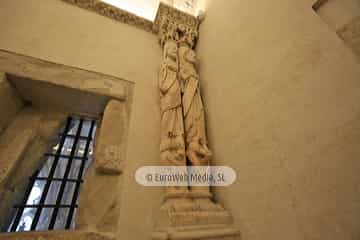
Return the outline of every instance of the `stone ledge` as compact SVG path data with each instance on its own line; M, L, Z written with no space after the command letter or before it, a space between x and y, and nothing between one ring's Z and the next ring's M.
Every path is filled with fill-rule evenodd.
M46 231L40 232L42 231L34 232L28 232L6 233L1 233L0 236L0 240L55 240L75 240L73 239L80 240L113 240L117 239L113 236L98 233L94 232L83 231L73 230L63 230L61 231Z
M219 224L232 225L232 216L226 210L220 211L197 211L171 212L160 210L158 217L158 229L162 229L164 228L181 226L184 227L195 226L200 225Z
M111 97L120 100L126 100L128 93L128 88L131 83L130 82L119 78L96 72L81 69L47 61L28 56L26 56L0 49L0 71L8 74L31 79L36 81L50 83L55 85L97 94Z
M206 240L240 240L240 233L237 229L230 227L220 227L209 225L208 226L204 226L200 228L187 228L189 229L184 228L180 229L174 228L170 230L161 232L157 232L153 233L152 238L154 240L201 240L199 239Z

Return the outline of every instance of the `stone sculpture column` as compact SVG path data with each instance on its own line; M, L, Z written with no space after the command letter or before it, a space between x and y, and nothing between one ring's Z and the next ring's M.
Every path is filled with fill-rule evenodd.
M176 166L209 166L212 153L209 149L206 133L204 105L201 97L200 86L200 78L196 68L197 59L194 49L198 35L199 19L161 3L154 24L154 31L158 32L160 45L163 49L163 53L159 73L159 83L161 118L160 153L162 164ZM164 202L159 212L154 214L157 226L152 239L238 239L239 231L231 226L233 217L221 205L214 202L209 186L196 187L186 186L184 187L166 187Z
M160 107L161 112L160 153L162 164L172 166L185 166L186 164L184 133L184 126L181 93L181 85L178 76L179 69L178 48L178 43L175 41L170 39L163 42L163 54L159 73ZM190 203L183 199L188 193L187 187L172 187L170 186L166 188L165 203L164 208L170 208L185 209L191 207Z
M182 100L183 116L185 131L185 136L186 156L192 166L209 166L212 153L211 152L208 147L206 132L204 107L200 91L200 78L195 66L197 61L195 52L187 42L181 42L179 48L179 76L182 87ZM218 210L223 208L219 205L215 204L211 201L211 197L212 197L209 186L201 187L190 186L189 189L190 190L189 195L193 200L193 208L203 210Z

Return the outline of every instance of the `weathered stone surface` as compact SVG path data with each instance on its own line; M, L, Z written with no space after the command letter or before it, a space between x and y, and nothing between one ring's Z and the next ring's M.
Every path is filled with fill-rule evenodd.
M8 51L0 50L0 71L8 73L17 76L31 79L35 81L45 82L69 88L81 90L87 92L106 95L121 100L126 99L127 93L128 82L122 79L100 73L94 72L50 62L31 57L9 52Z
M228 225L232 224L232 216L227 211L223 210L206 211L202 210L186 211L170 211L167 209L161 209L159 214L157 216L157 223L158 229L162 229L172 227L180 227L206 225L213 224Z
M65 117L66 114L54 112L46 112L26 106L21 110L0 137L0 164L1 168L0 181L0 229L6 229L10 223L13 208L11 207L16 203L20 203L27 185L29 176L42 164L42 156L47 149L49 144L49 140L59 128L60 124Z
M20 97L15 90L8 81L5 74L0 72L0 107L1 111L0 120L0 133L4 130L11 121L20 110L21 109L23 105L22 101Z
M98 140L96 144L96 157L95 161L97 170L103 173L112 174L117 174L121 173L124 164L125 156L125 148L126 144L125 140L126 128L126 111L124 103L116 100L110 100L105 109L101 124L101 127L99 131Z
M77 228L82 230L95 229L101 232L116 232L120 211L120 195L122 176L120 175L105 175L97 171L93 168L89 168L80 197L80 203L77 215Z
M157 240L201 240L199 239L206 240L240 240L240 234L239 230L223 225L204 225L200 227L176 228L169 229L166 231L156 232L152 234L152 239Z
M8 75L8 79L24 100L36 107L49 110L54 110L82 114L97 116L101 115L107 103L111 97L106 95L96 93L72 88L65 87L60 85L49 83L12 75ZM91 84L91 81L87 82Z
M0 170L0 185L5 184L7 178L10 174L16 167L19 162L22 158L30 142L35 136L35 130L27 129L21 132L15 132L19 134L13 135L12 129L11 129L1 137L0 142L0 165L2 166Z
M68 230L66 231L59 231L37 232L33 232L11 233L6 233L0 234L0 240L75 240L73 239L80 240L115 240L115 237L99 233L94 232L78 231L74 231Z

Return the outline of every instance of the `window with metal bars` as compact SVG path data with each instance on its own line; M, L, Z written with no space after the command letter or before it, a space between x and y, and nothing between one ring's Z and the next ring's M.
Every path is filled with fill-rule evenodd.
M14 215L8 230L10 232L63 229L70 229L75 227L75 217L80 189L86 170L91 162L93 154L93 141L96 129L96 120L94 119L75 117L68 117L65 124L62 126L56 139L51 146L49 152L44 154L45 161L44 165L31 176L21 203L14 205L15 211Z

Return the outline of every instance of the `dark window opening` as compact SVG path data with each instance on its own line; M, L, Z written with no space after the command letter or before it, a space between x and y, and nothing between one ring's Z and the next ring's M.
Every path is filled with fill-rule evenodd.
M44 165L31 176L21 203L13 205L16 210L8 230L10 232L62 229L70 229L75 227L75 216L78 205L78 198L84 175L92 160L93 152L93 141L96 129L96 120L92 119L75 117L68 117L66 123L61 128L54 144L50 147L50 151L44 154L45 160Z

